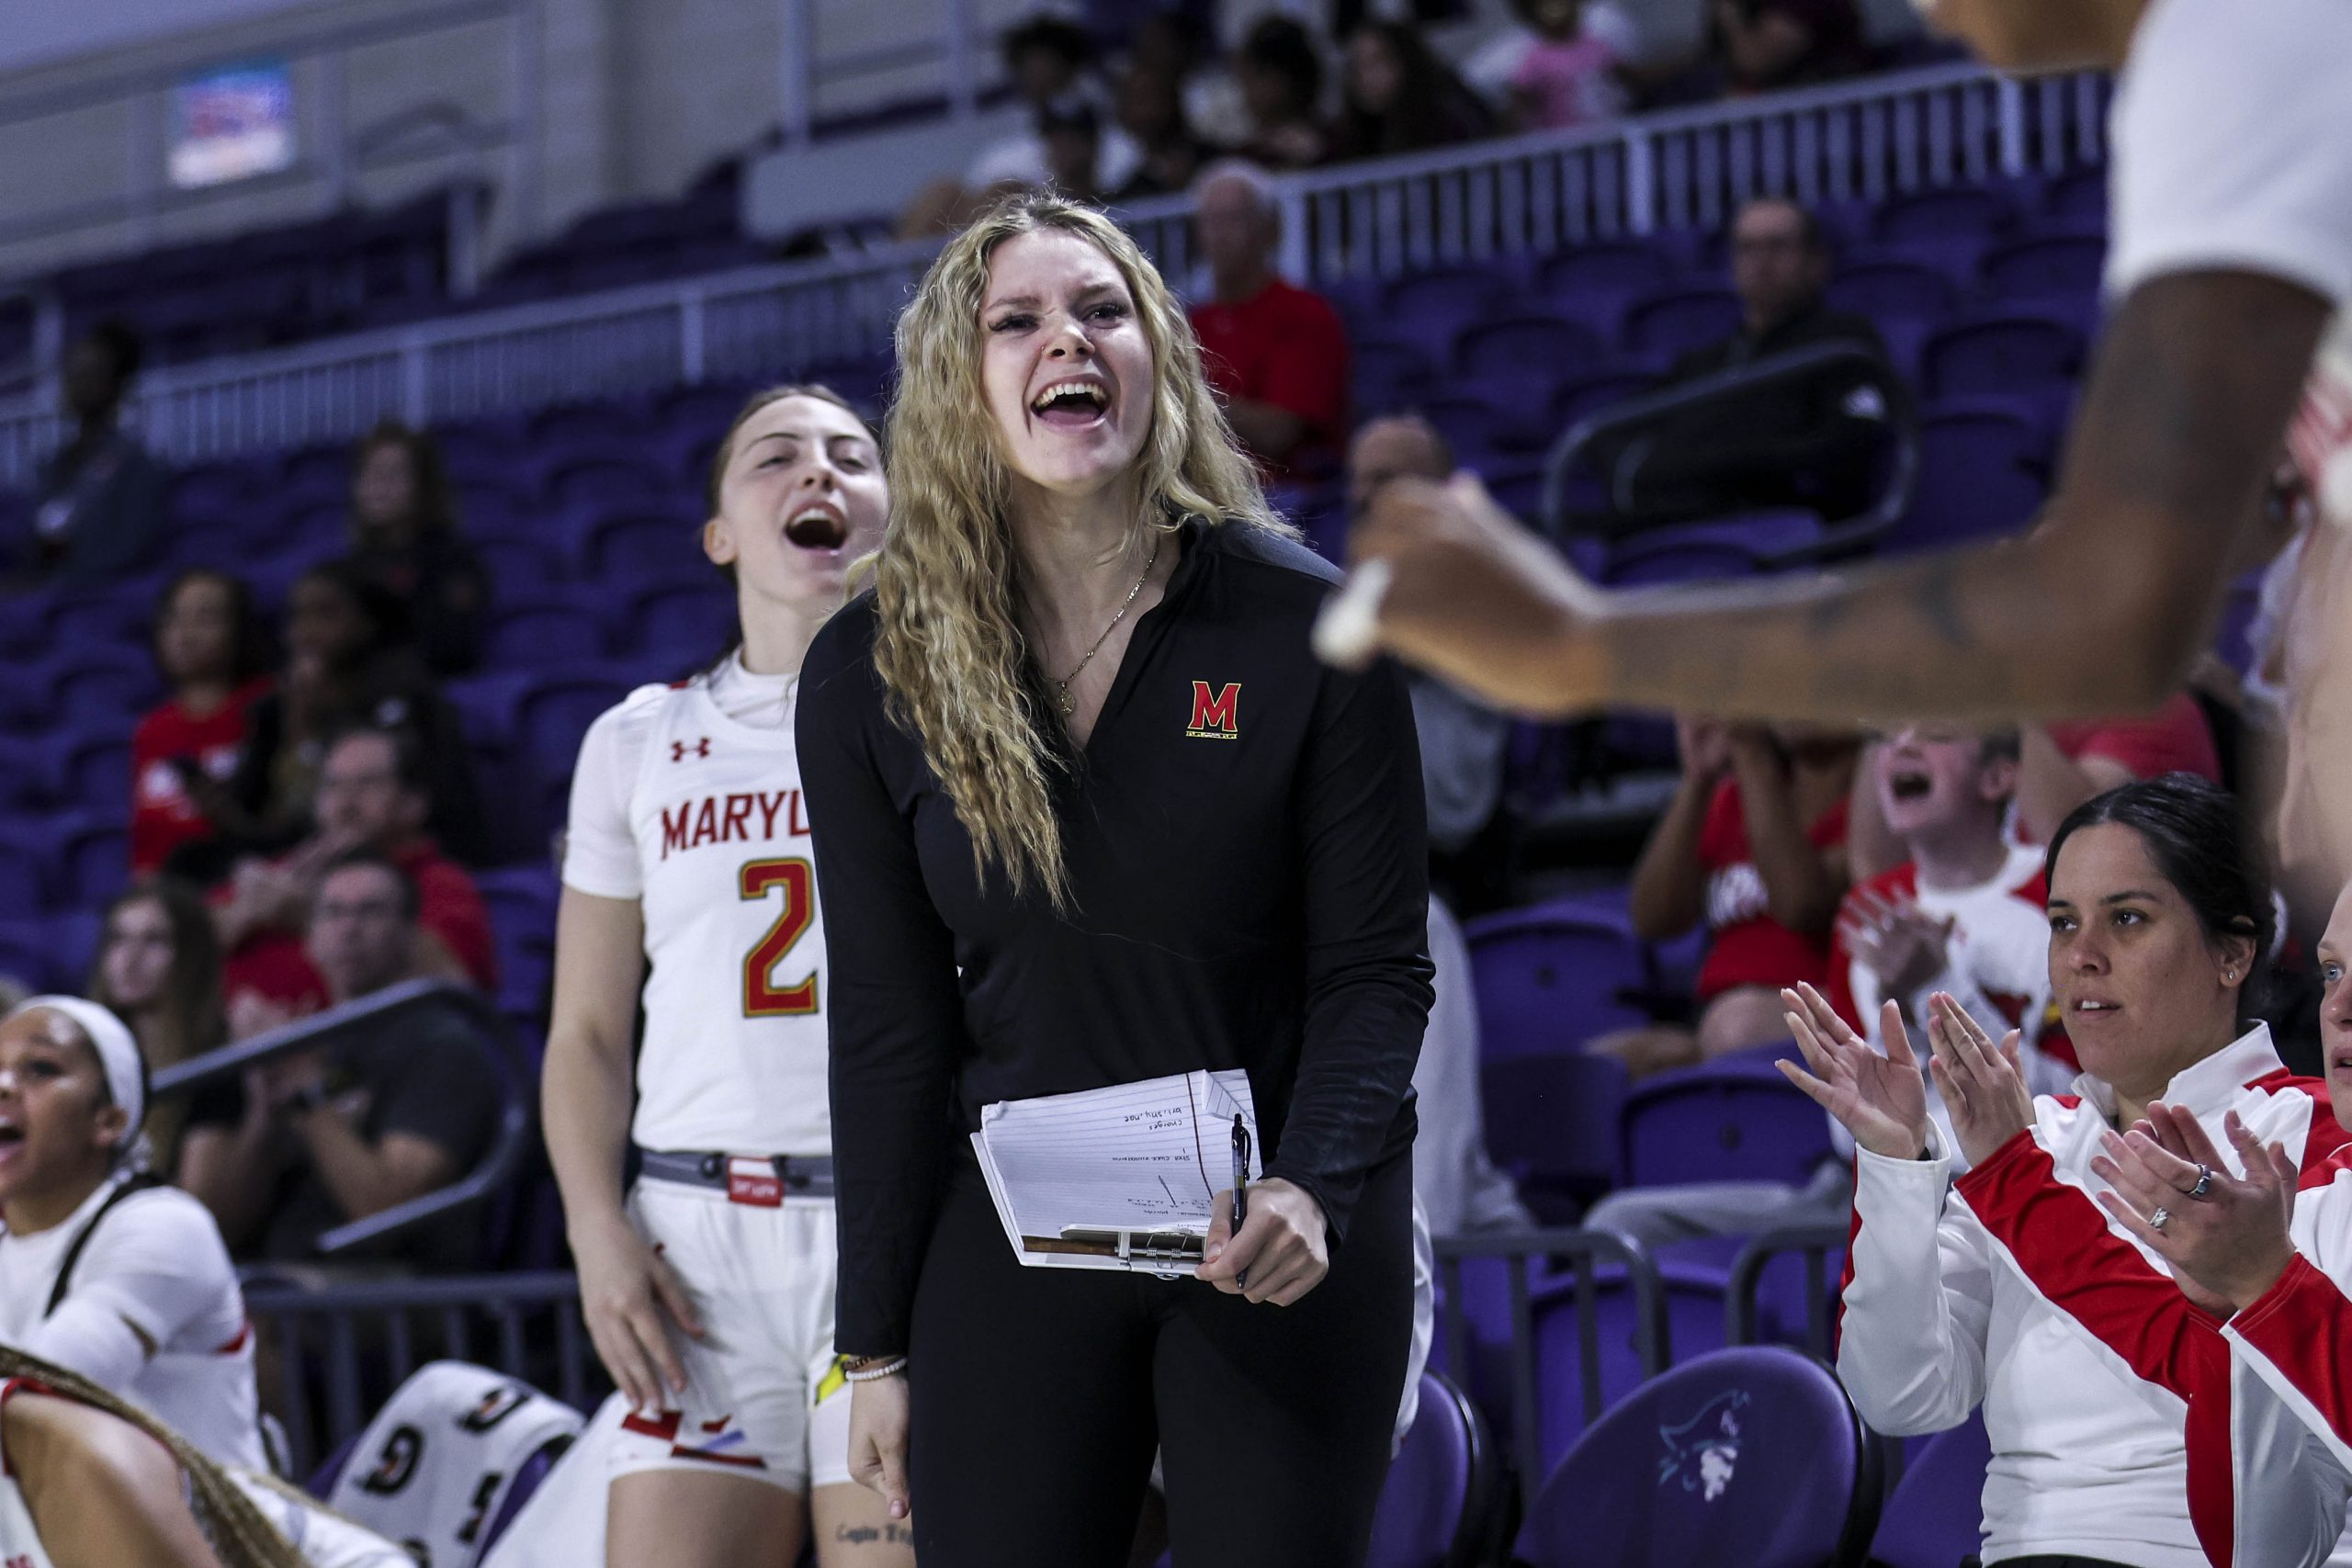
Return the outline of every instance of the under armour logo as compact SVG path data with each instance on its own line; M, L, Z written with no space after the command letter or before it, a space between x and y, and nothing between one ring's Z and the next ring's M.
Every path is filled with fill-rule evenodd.
M675 740L671 742L673 762L683 762L690 753L697 757L707 759L710 756L711 742L707 737L696 740L690 745L686 741Z

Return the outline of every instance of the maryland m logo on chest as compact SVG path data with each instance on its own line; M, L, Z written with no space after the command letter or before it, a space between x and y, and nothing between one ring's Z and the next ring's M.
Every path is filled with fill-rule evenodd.
M1238 702L1241 687L1239 682L1230 682L1213 692L1209 682L1196 680L1193 684L1191 717L1185 731L1186 738L1228 739L1238 739Z

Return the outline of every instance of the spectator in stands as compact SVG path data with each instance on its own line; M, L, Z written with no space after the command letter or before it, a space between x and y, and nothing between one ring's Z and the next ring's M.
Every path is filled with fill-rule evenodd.
M131 871L137 877L153 874L178 846L210 837L215 826L188 785L193 777L221 786L236 771L247 736L249 709L269 690L266 648L246 587L236 577L205 568L179 573L160 596L152 645L159 671L171 695L141 719L131 739L132 798L130 841Z
M420 749L401 732L361 728L345 732L330 745L320 773L313 834L274 862L250 856L238 863L214 914L227 959L224 986L233 1019L256 997L285 1017L300 1016L326 1004L334 988L307 959L301 939L326 869L363 849L390 860L417 894L416 952L405 965L410 972L494 990L497 957L488 911L469 874L444 855L425 829L427 781Z
M1434 854L1455 854L1465 849L1493 815L1500 797L1510 720L1432 676L1418 672L1408 677L1420 748L1430 844ZM1351 514L1363 512L1384 484L1401 477L1443 479L1453 471L1453 456L1442 434L1418 414L1374 419L1358 431L1348 454L1347 477Z
M254 1350L240 1289L214 1218L188 1196L143 1175L138 1134L145 1117L148 1069L128 1028L106 1009L77 998L31 998L0 1020L0 1341L53 1361L155 1410L216 1459L259 1468L266 1463L258 1420Z
M222 1005L221 953L212 918L199 896L183 884L159 879L119 895L106 912L100 946L87 982L88 995L129 1025L150 1070L165 1068L222 1044L228 1036ZM144 1120L152 1169L172 1171L186 1103L175 1098L151 1106Z
M354 456L351 565L390 592L404 608L409 632L431 673L443 678L469 672L476 666L488 588L479 559L459 533L456 509L437 445L429 434L393 420L379 423L360 442Z
M1197 132L1187 114L1182 77L1139 56L1119 80L1116 96L1117 124L1138 146L1138 165L1134 175L1116 193L1119 199L1131 200L1185 192L1214 155L1214 149Z
M1671 940L1703 920L1711 941L1695 988L1696 1032L1667 1024L1605 1038L1591 1047L1623 1056L1636 1077L1786 1037L1779 990L1799 982L1826 985L1831 925L1848 884L1844 837L1858 744L1848 736L1792 727L1781 731L1685 719L1677 723L1683 776L1636 862L1629 908L1636 933L1647 941Z
M1416 152L1489 135L1494 128L1492 113L1411 25L1367 19L1348 36L1343 69L1341 110L1332 129L1329 156L1334 159L1368 157Z
M2070 811L2096 795L2123 784L2181 772L2222 784L2224 781L2213 730L2197 697L2177 692L2157 712L2143 716L2030 723L2020 727L2021 759L2008 832L2013 842L2043 845ZM1849 860L1856 883L1873 877L1908 858L1901 842L1883 821L1872 768L1867 766L1859 773L1849 822Z
M1583 0L1513 0L1512 11L1532 34L1510 77L1510 123L1516 130L1561 129L1606 122L1623 112L1626 96L1618 75L1626 59L1607 28L1594 28Z
M1239 149L1253 163L1271 169L1303 169L1324 162L1329 152L1322 119L1324 65L1313 36L1299 22L1283 16L1268 16L1252 27L1237 55L1236 73L1251 126Z
M1745 96L1855 74L1868 69L1871 60L1856 0L1716 0L1709 13L1709 65L1720 74L1724 90L1734 96Z
M249 708L250 739L229 787L199 801L235 853L266 854L283 850L307 835L318 771L330 738L359 725L404 731L412 738L428 770L429 826L456 853L470 855L479 841L480 810L461 727L411 648L404 645L399 604L382 587L346 561L315 567L293 584L283 635L287 659L273 689ZM224 860L216 854L186 868L194 881L215 881Z
M1337 458L1345 429L1349 357L1345 329L1329 302L1283 279L1273 268L1273 253L1280 237L1280 212L1262 170L1229 160L1212 166L1196 187L1197 230L1212 284L1212 298L1188 312L1202 350L1204 369L1237 436L1268 473L1277 478Z
M1186 6L1156 6L1146 9L1135 26L1130 54L1131 67L1175 84L1182 96L1183 120L1213 146L1227 147L1240 140L1249 117L1239 82L1219 52L1215 34L1201 12ZM1189 188L1189 178L1170 189Z
M1045 149L1049 187L1066 197L1099 206L1108 198L1108 193L1099 183L1099 152L1102 130L1098 112L1090 103L1072 101L1040 112L1038 131Z
M1672 385L1760 363L1800 349L1843 344L1865 350L1876 363L1838 362L1748 392L1728 392L1639 432L1615 457L1611 489L1620 529L1766 507L1809 507L1829 522L1858 516L1872 505L1880 449L1899 401L1878 333L1864 318L1827 309L1823 297L1831 260L1827 239L1815 215L1784 197L1758 197L1743 206L1731 229L1732 272L1744 321L1728 339L1681 355L1668 374Z
M2155 1100L2189 1114L2218 1145L2226 1115L2311 1173L2343 1140L2307 1081L2290 1077L2263 1023L2244 1021L2273 931L2271 895L2241 835L2238 804L2205 781L2170 774L2098 795L2062 823L2048 857L2049 976L2084 1071L2074 1094L1953 1112L1957 1149L1930 1117L1910 1032L1890 1025L1885 1057L1852 1032L1817 995L1791 998L1806 1066L1782 1069L1847 1127L1860 1148L1837 1370L1866 1424L1894 1438L1944 1430L1983 1404L1994 1448L1982 1501L1986 1561L2195 1562L2207 1560L2190 1517L2183 1406L2135 1384L2133 1366L2088 1337L2042 1280L2088 1262L2087 1254L2037 1249L2009 1199L2040 1190L2050 1177L2086 1191L2111 1128L2133 1126ZM1927 1039L1939 1058L1993 1045L1939 1003ZM1990 1158L2020 1125L2030 1132L2023 1159ZM1984 1185L1973 1169L1950 1190L1955 1154L2004 1180ZM2011 1112L2018 1119L1985 1145L1975 1134ZM2187 1412L2188 1422L2229 1416L2225 1406Z
M2020 777L2018 733L2014 728L1984 733L1917 725L1904 728L1875 749L1871 775L1879 814L1904 849L1901 863L1854 886L1841 906L1834 932L1826 996L1841 1018L1882 1053L1881 1004L1892 999L1911 1028L1925 1030L1931 994L1946 993L1992 1037L2020 1030L2027 1082L2034 1092L2063 1092L2077 1072L2061 1027L2045 1032L2049 992L2049 928L2041 848L2009 841L2003 824ZM1947 1134L1951 1124L1930 1083L1930 1110Z
M153 564L161 551L164 525L164 469L120 422L120 412L140 368L143 345L128 323L111 318L96 325L66 355L62 378L66 406L77 423L74 436L43 464L35 490L36 567L57 582L85 583L125 578Z
M1052 116L1066 115L1082 105L1099 115L1109 110L1108 96L1095 73L1096 58L1092 41L1082 27L1060 17L1043 16L1027 19L1005 33L1002 46L1007 73L1021 101L1031 109L1037 130L985 147L967 172L963 184L967 190L984 197L998 187L1043 186L1052 174L1044 128ZM1103 133L1091 185L1096 188L1115 189L1134 175L1137 151L1124 133L1114 129Z
M181 1159L182 1183L214 1213L235 1257L288 1262L316 1258L316 1240L330 1228L378 1213L448 1184L482 1158L495 1133L502 1086L482 1043L453 1014L435 1010L349 1029L318 1048L275 1058L235 1081L198 1090L190 1108ZM418 975L417 954L431 948L419 927L419 886L400 865L373 849L357 849L334 861L317 880L307 935L308 956L335 1006L356 1001ZM435 1221L365 1251L366 1257L445 1269L475 1261L477 1226L462 1215Z

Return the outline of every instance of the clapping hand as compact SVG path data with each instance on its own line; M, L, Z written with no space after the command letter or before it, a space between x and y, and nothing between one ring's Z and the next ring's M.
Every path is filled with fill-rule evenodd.
M1884 995L1906 999L1948 968L1949 942L1956 923L1952 916L1933 916L1913 899L1879 897L1858 890L1851 900L1852 913L1840 919L1839 933L1849 951L1875 976Z
M2264 1146L2233 1110L2225 1116L2224 1130L2243 1160L2245 1176L2233 1178L2205 1131L2188 1111L2158 1102L2147 1106L2147 1120L2121 1136L2109 1132L2090 1168L2112 1186L2097 1199L2120 1224L2166 1260L2186 1294L2221 1316L2245 1308L2274 1286L2294 1256L2289 1227L2299 1179L2298 1163L2278 1145Z
M1930 998L1928 1028L1932 1055L1930 1068L1963 1156L1972 1166L1984 1162L2018 1134L2030 1129L2034 1119L2031 1098L2026 1084L2019 1054L2020 1032L2012 1029L1996 1048L1988 1033L1948 993L1937 992Z
M1780 993L1788 1010L1785 1016L1807 1066L1782 1059L1776 1064L1784 1076L1846 1127L1862 1148L1886 1158L1918 1159L1927 1147L1928 1123L1925 1083L1895 1004L1889 1000L1882 1010L1883 1056L1840 1019L1821 994L1806 984Z

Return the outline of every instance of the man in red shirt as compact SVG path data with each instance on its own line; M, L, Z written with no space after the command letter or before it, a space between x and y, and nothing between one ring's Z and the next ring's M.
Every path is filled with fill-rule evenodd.
M1272 257L1281 229L1279 210L1266 175L1248 163L1225 162L1211 168L1196 187L1197 235L1213 280L1213 298L1189 313L1202 349L1205 374L1223 401L1234 432L1272 477L1282 479L1300 469L1336 464L1346 432L1349 353L1344 328L1329 302L1283 280L1274 272Z
M313 808L316 826L311 837L276 862L241 861L215 913L225 952L224 991L233 1024L274 1021L253 1015L255 1001L291 1018L327 1006L329 991L305 953L301 936L319 878L327 867L353 850L369 847L395 863L416 886L420 901L414 973L494 989L497 976L494 942L487 908L468 872L445 857L423 829L429 807L421 761L413 745L393 732L356 728L334 741L322 764Z

